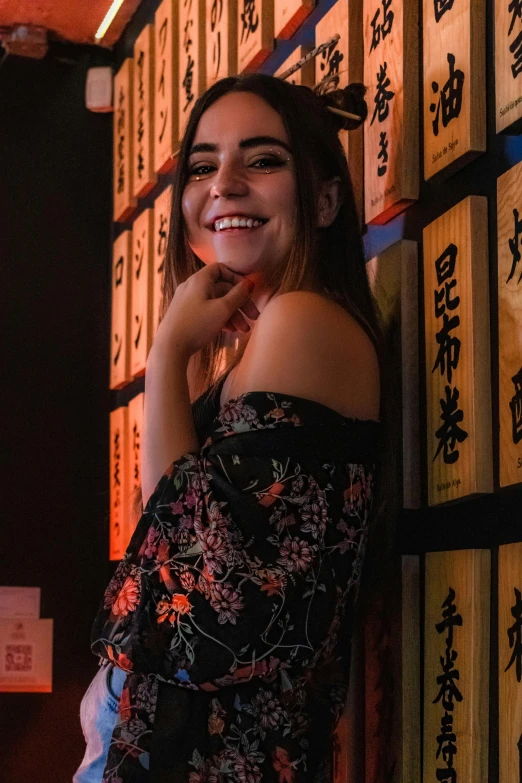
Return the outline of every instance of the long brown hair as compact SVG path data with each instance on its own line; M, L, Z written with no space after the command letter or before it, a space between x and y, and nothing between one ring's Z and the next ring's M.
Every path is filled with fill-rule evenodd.
M338 119L327 110L325 100L309 88L291 84L272 76L257 73L224 78L213 85L197 100L191 113L182 142L174 177L172 206L165 262L161 316L165 315L177 286L204 266L190 248L182 210L182 197L188 178L188 160L198 124L204 112L221 97L234 92L247 92L258 96L280 114L288 135L294 159L297 199L297 215L294 241L286 266L276 272L277 278L271 281L274 292L283 293L300 289L306 276L310 274L317 288L339 304L359 322L375 346L381 369L381 402L380 417L386 427L386 386L387 368L386 351L379 311L369 286L361 227L358 218L347 160L338 133ZM241 359L247 341L239 339L239 349L223 364L226 346L230 343L227 333L220 332L209 345L190 358L188 376L190 396L193 401L204 392L215 393L218 383ZM316 229L317 184L339 176L343 202L334 221L328 228Z
M377 345L380 339L380 329L366 273L363 243L346 158L332 116L326 109L324 101L309 88L293 85L275 77L257 73L224 78L213 85L197 100L189 119L181 147L174 179L172 209L166 255L162 315L166 312L177 286L204 265L189 247L182 211L182 198L188 176L188 159L198 124L203 113L220 98L232 92L250 92L261 98L280 114L289 137L295 163L297 199L297 216L295 237L287 265L276 272L279 278L272 281L278 293L299 290L306 274L311 271L317 285L355 317ZM195 355L189 381L192 400L219 380L223 350L226 343L225 333L220 333L206 349ZM340 177L343 196L341 208L333 224L327 228L316 231L316 201L317 183L335 176ZM239 349L223 371L228 372L240 359L243 350Z

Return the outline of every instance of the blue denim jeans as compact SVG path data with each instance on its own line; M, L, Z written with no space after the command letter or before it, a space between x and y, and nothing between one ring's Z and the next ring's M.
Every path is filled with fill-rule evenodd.
M82 700L80 707L80 720L87 747L81 764L73 777L73 783L101 783L107 759L111 738L117 720L119 702L127 673L108 662L104 662L90 684Z

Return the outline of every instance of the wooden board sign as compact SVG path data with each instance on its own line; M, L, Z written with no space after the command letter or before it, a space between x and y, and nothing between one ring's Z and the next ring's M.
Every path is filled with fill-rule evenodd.
M144 400L144 393L140 393L129 401L128 408L127 425L128 429L126 439L127 457L126 461L127 477L126 485L127 489L128 510L127 523L125 531L125 548L128 545L140 517L134 514L134 503L136 492L141 486L141 448L143 424Z
M369 87L365 97L368 107L368 117L364 124L364 161L365 217L366 223L384 224L418 198L419 188L418 151L418 4L413 0L394 2L390 0L363 0L364 48L364 83Z
M133 95L133 191L136 198L146 196L154 186L157 180L154 170L154 26L150 24L144 27L134 44Z
M236 74L237 70L237 0L206 0L206 14L205 18L206 30L206 84L207 88L222 78Z
M456 3L449 0L423 0L424 124L424 175L426 180L444 171L445 176L460 168L486 149L485 0L460 0Z
M376 300L381 314L390 358L393 364L393 374L397 379L398 395L397 406L402 412L402 425L399 420L396 426L402 426L402 454L398 464L402 467L402 477L398 474L397 481L402 483L402 507L409 509L421 508L420 452L419 437L419 365L418 320L418 250L416 242L403 239L369 261L366 267L372 293Z
M110 507L109 524L109 560L120 560L125 553L129 513L127 478L128 473L126 463L127 446L126 441L128 429L128 408L123 405L110 413L110 473L109 496Z
M495 0L494 4L495 26L495 52L496 128L497 132L520 133L522 128L522 10L519 1L509 2L502 0Z
M179 150L178 132L179 128L178 111L178 58L177 45L179 36L178 29L178 3L174 0L163 0L156 12L154 27L155 34L154 97L154 172L163 174L173 168L174 162L172 155Z
M432 505L493 491L490 362L488 240L487 231L487 198L470 195L424 229L424 284L426 359L428 502Z
M488 775L489 654L490 553L486 550L463 550L459 551L430 553L426 554L425 583L425 629L423 783L438 781L487 781Z
M286 79L289 83L313 87L315 80L315 65L312 58ZM279 77L311 51L313 47L309 46L299 46L283 63L280 67L273 75Z
M130 372L134 378L145 374L147 356L152 344L152 268L153 258L152 247L154 226L153 221L153 209L147 209L134 221L132 235L131 297L131 334L130 357Z
M205 0L179 0L179 40L178 45L179 67L179 85L178 102L179 130L178 134L180 141L183 137L187 122L195 102L204 89L206 81L205 74L206 63L205 44Z
M500 424L499 457L500 486L504 487L522 482L522 255L521 251L522 231L522 164L518 163L499 178L497 184L498 266L498 324L499 346L499 419Z
M316 25L316 46L325 43L335 35L340 34L339 40L330 46L315 58L315 83L320 94L343 88L350 83L363 82L363 54L361 46L362 26L362 16L360 3L348 3L344 0L337 0ZM354 191L354 198L361 225L363 221L363 126L355 130L338 132L347 157Z
M133 58L127 58L115 76L114 81L114 107L113 140L113 221L125 222L135 210L137 203L133 195L133 186L132 182L133 164L132 144L133 140L132 122L133 112L133 85L132 81L133 67Z
M239 73L256 71L274 49L274 0L237 0L237 69Z
M274 38L285 39L290 39L310 14L315 6L315 0L275 0L274 33Z
M522 768L522 576L522 543L499 546L498 565L498 632L499 724L498 728L499 746L499 781L510 783L520 783Z
M109 385L110 389L118 389L130 382L130 341L131 307L130 303L131 287L131 275L132 235L130 231L125 231L120 234L113 244L113 251L111 297L111 321L110 380Z
M164 269L165 257L167 246L171 207L172 191L172 186L168 186L157 198L154 203L154 225L153 248L153 278L151 290L152 292L152 333L154 338L159 323L161 303L162 301L162 286L164 274Z

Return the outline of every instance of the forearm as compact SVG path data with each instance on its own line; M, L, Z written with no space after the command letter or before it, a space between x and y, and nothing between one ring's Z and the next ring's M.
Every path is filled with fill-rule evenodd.
M142 435L141 475L142 479L142 498L144 507L167 468L185 453L197 451L200 447L193 420L187 377L188 357L175 350L173 346L156 343L151 350L147 362L145 383L144 421Z

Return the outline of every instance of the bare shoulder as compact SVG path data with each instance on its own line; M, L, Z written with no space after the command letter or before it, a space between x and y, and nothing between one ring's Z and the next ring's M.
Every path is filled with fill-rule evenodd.
M273 297L263 309L253 329L241 361L235 369L234 376L224 390L223 401L251 391L272 391L301 397L319 402L348 417L378 420L380 394L379 363L372 341L356 320L339 304L318 293L307 291L295 291Z

